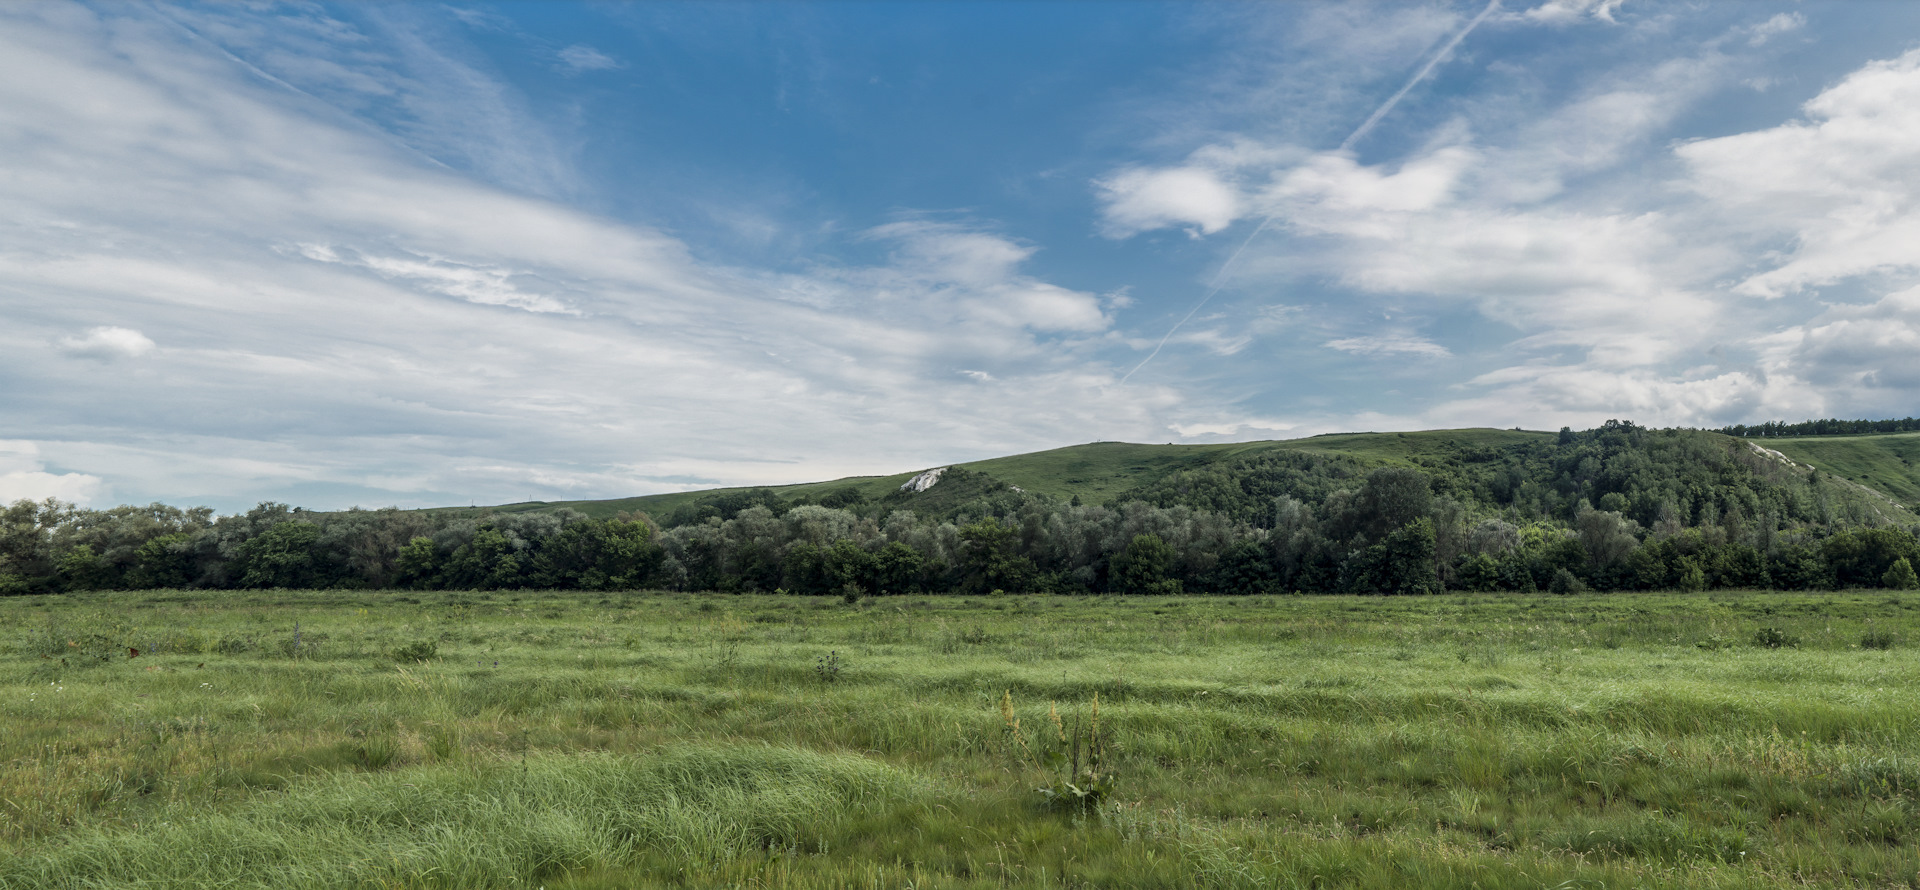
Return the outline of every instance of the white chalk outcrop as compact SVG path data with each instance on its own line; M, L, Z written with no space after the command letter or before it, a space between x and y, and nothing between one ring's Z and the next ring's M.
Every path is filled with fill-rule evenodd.
M1798 469L1811 469L1811 467L1800 464L1778 451L1765 448L1751 441L1746 441L1747 446L1756 454L1785 464Z
M916 493L923 492L930 488L938 482L942 475L948 468L942 467L922 472L900 486L900 490Z

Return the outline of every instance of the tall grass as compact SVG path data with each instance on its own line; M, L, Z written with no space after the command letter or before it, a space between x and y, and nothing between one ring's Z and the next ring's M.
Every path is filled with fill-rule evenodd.
M1887 593L1424 598L881 598L856 605L800 598L269 592L236 594L161 593L0 601L0 887L212 886L625 887L1101 886L1566 887L1913 886L1920 877L1920 665L1912 658L1920 597ZM1003 702L1030 733L1087 711L1096 694L1108 787L1090 811L1048 805L1049 780L1008 737ZM1766 648L1752 642L1763 626L1800 639L1798 647ZM830 653L839 666L831 683L816 669ZM1870 628L1891 648L1861 646Z
M324 888L367 886L502 887L604 865L632 862L638 851L668 857L696 871L752 851L804 848L865 808L915 800L919 789L909 775L862 758L767 747L689 746L646 759L551 755L483 768L433 767L366 779L336 777L303 785L289 795L256 800L229 813L202 814L185 805L157 810L138 831L90 830L76 833L48 852L18 856L0 866L0 887L189 886Z

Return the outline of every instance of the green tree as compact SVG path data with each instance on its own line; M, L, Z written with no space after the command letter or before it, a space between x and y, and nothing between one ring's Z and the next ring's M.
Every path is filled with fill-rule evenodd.
M1427 594L1440 592L1440 583L1434 564L1435 543L1433 526L1429 518L1421 517L1390 533L1378 544L1372 545L1350 557L1345 568L1347 590L1359 593L1397 594Z
M96 553L90 544L79 544L63 554L57 562L56 573L62 588L70 590L94 590L108 586L111 573L110 565Z
M484 524L475 530L470 540L456 547L444 562L440 573L442 586L455 589L515 589L525 587L529 547L526 541L491 524Z
M833 592L831 573L826 569L825 548L806 541L793 543L786 551L782 564L782 587L790 593L805 595L823 595Z
M1707 576L1699 563L1690 557L1682 557L1679 562L1679 567L1674 587L1682 591L1695 592L1705 590L1707 586Z
M1920 578L1906 557L1901 557L1895 561L1882 578L1882 584L1885 588L1897 590L1909 590L1920 588Z
M532 580L540 586L587 589L632 589L642 586L663 561L665 553L653 540L652 526L639 521L579 519L568 524L542 544L533 560Z
M1010 590L1025 590L1037 575L1037 568L1031 559L1016 552L1019 529L989 517L962 527L958 533L960 544L960 570L969 587L978 591L997 589Z
M1109 580L1110 587L1118 592L1130 594L1178 593L1178 581L1168 584L1176 557L1174 549L1156 534L1136 534L1123 551L1115 555L1110 563Z
M873 593L875 588L873 555L851 539L842 538L833 542L826 550L824 556L824 573L830 586L829 593L842 592L850 587L861 593Z
M1278 586L1277 571L1265 548L1253 540L1243 540L1234 544L1221 554L1215 567L1205 579L1205 587L1212 592L1235 594L1270 593Z
M925 559L920 553L904 543L895 541L875 553L873 575L873 592L879 594L898 594L919 590L926 565Z
M193 583L195 555L192 545L192 535L182 532L150 539L140 546L137 552L135 566L127 575L129 586L135 588L181 588Z
M1907 559L1910 566L1913 560L1920 557L1920 547L1911 533L1896 528L1858 528L1835 534L1821 544L1821 553L1833 573L1834 579L1841 587L1879 587L1886 573L1898 559Z
M439 555L432 538L424 536L416 536L400 549L395 560L395 582L403 587L414 589L433 589L439 586L440 565Z
M1598 574L1610 576L1639 545L1639 525L1617 512L1587 508L1583 502L1577 512L1574 524L1577 539L1585 553L1587 565Z
M1430 517L1433 504L1431 484L1426 474L1409 468L1388 467L1369 472L1362 487L1337 515L1332 532L1335 541L1343 543L1357 533L1370 541L1379 543L1388 535L1419 519Z
M321 531L314 523L302 520L277 523L239 546L236 560L240 586L254 588L276 587L287 588L310 588L319 586L320 575L314 550Z

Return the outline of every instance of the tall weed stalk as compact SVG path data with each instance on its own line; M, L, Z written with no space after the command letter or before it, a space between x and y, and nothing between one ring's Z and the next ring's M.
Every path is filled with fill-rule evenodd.
M1084 731L1077 714L1068 721L1062 718L1055 703L1050 702L1048 716L1053 733L1042 733L1037 745L1028 737L1015 713L1010 689L1003 694L1000 707L1011 750L1019 762L1030 765L1040 774L1042 783L1035 789L1047 807L1078 812L1093 812L1114 790L1114 774L1106 768L1109 744L1101 732L1098 693L1093 693L1089 719Z

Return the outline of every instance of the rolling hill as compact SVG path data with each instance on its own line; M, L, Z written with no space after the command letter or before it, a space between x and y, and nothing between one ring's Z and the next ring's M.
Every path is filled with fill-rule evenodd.
M1462 449L1552 441L1554 433L1480 428L1396 433L1335 433L1293 440L1191 445L1163 445L1099 442L966 463L954 464L1030 492L1065 500L1078 496L1083 502L1100 503L1175 473L1269 451L1287 451L1350 457L1372 465L1412 466ZM568 507L597 518L629 511L663 516L681 507L723 494L752 490L747 488L722 488L601 500L523 502L481 509L497 513L535 512ZM890 475L854 477L818 482L768 487L785 499L820 497L849 488L874 501L894 491L920 471Z
M1764 447L1777 451L1798 462L1812 466L1883 493L1910 509L1920 509L1920 433L1907 432L1848 436L1777 437L1751 440Z
M1409 432L1365 432L1326 434L1303 439L1191 445L1098 442L977 461L953 464L1020 490L1065 501L1077 497L1084 503L1105 503L1179 473L1203 469L1266 453L1290 453L1348 458L1366 466L1432 466L1475 450L1554 442L1555 432L1471 428ZM1884 496L1909 511L1920 511L1920 432L1861 435L1749 438L1745 440ZM633 511L663 518L678 509L754 488L718 488L610 499L524 502L482 508L446 508L447 512L527 513L569 508L599 519ZM920 471L765 487L787 501L817 501L835 494L874 502L892 493ZM1733 442L1736 438L1716 432L1698 430L1694 435Z

